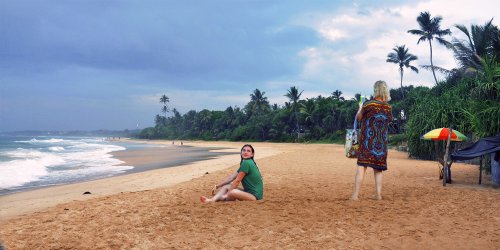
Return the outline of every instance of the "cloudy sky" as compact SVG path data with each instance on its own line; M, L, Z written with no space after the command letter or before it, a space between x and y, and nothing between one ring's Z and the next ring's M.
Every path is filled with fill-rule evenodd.
M98 0L56 1L1 0L0 6L0 131L35 130L61 130L132 129L152 126L155 115L160 113L161 105L158 100L163 93L170 97L172 107L178 109L182 114L190 110L223 110L230 106L243 107L249 100L249 95L257 88L264 92L272 104L283 105L287 98L282 95L293 85L304 91L301 98L328 96L335 90L341 90L346 98L358 93L369 95L376 80L383 79L393 88L399 87L398 65L386 63L387 54L397 45L406 45L411 53L418 56L415 66L429 64L429 48L427 43L417 44L418 37L408 34L406 30L419 28L415 18L423 11L429 11L432 16L443 16L441 28L450 28L454 37L462 38L453 24L483 24L499 14L500 5L496 0L410 1L389 1L366 0L361 1L279 0L198 0L132 1L127 0L105 1ZM436 43L434 47L434 64L449 69L457 66L450 51ZM420 73L405 72L404 84L433 86L432 73L421 68Z

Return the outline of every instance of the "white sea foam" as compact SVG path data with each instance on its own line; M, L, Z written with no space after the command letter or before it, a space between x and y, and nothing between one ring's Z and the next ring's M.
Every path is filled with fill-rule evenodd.
M53 147L49 147L49 150L51 151L60 152L58 151L63 151L65 150L64 147L59 146L55 146Z
M52 139L44 140L39 140L39 142L46 143L60 143L66 141L63 139L50 138Z
M20 159L17 159L5 162L0 162L0 189L13 187L22 185L26 183L39 180L42 177L48 175L48 167L50 166L64 164L64 160L62 158L55 155L45 153L34 150L27 150L21 149L13 152L9 152L6 154Z
M28 185L41 186L65 183L88 178L95 178L113 175L120 173L133 168L132 166L118 166L124 162L112 157L111 152L116 151L125 150L126 148L120 146L104 143L102 139L98 138L80 138L74 139L70 138L60 139L56 138L44 139L39 139L35 138L30 140L16 141L22 145L27 145L16 149L8 150L4 150L0 156L3 156L4 161L0 161L0 190Z
M33 144L38 143L60 143L66 141L63 139L52 138L50 139L44 140L33 138L32 139L25 141L16 141L14 142L29 143Z
M34 160L15 160L8 162L0 163L0 189L13 187L22 185L29 182L38 180L41 176L45 176L47 173L47 169L39 164Z
M18 149L11 151L4 152L4 155L9 156L13 158L24 158L29 159L38 158L42 158L45 156L47 156L47 153L42 152L36 149L30 149L18 148Z

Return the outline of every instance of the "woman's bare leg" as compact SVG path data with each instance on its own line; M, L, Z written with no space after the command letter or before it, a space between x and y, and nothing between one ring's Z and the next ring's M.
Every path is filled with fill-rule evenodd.
M377 200L382 200L381 192L382 188L382 181L383 171L374 169L375 182L376 186L376 193L374 197Z
M204 196L202 196L200 197L200 201L203 203L207 203L220 201L223 200L227 200L227 194L231 186L232 185L228 184L219 189L219 190L212 198L208 198Z
M257 200L255 196L251 194L241 190L237 189L232 189L234 190L229 191L227 195L228 200L232 200L249 201L253 201Z
M359 166L358 165L355 179L355 184L354 191L351 198L353 200L358 200L358 197L361 184L362 184L367 167Z

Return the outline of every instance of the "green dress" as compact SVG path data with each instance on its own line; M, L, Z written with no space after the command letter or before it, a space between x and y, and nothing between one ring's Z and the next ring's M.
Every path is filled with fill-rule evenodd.
M242 181L242 184L245 192L247 192L255 196L257 200L261 200L263 197L263 184L262 177L258 168L253 160L254 159L244 159L241 163L239 168L237 172L242 172L246 173L246 174Z

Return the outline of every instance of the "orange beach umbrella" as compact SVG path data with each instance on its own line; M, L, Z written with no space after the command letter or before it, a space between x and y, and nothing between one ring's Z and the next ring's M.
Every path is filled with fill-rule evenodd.
M428 140L447 140L450 132L450 128L440 128L429 131L421 137L421 139ZM468 139L465 135L456 130L452 129L452 133L450 139L452 141L464 141Z
M456 130L452 129L451 136L450 134L450 128L439 128L430 131L423 135L420 139L429 140L445 140L447 141L446 145L446 149L443 161L443 166L441 174L443 178L443 186L446 186L446 183L451 183L451 171L450 166L448 163L448 157L449 147L450 141L463 141L468 139L466 136Z

